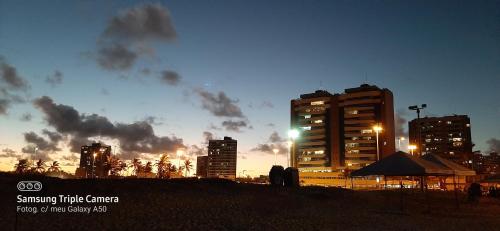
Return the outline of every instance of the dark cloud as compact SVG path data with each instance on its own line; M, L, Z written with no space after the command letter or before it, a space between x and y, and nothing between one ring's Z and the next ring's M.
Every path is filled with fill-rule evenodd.
M76 155L75 154L71 154L69 155L64 155L62 156L62 160L69 161L69 162L73 163L77 162L80 158ZM74 164L70 164L72 165Z
M266 125L266 126L273 127L275 127L275 124L273 123L269 123L267 124Z
M103 88L102 87L100 93L103 95L109 95L109 91L107 89Z
M267 141L267 143L261 144L259 144L255 147L251 149L251 151L256 152L261 152L270 154L274 154L273 149L278 149L278 154L282 154L284 155L288 153L288 149L285 142L286 140L280 137L278 133L275 130L269 137Z
M488 144L489 148L488 152L493 152L500 153L500 139L492 138L485 142Z
M98 56L97 60L99 65L104 69L109 70L127 70L131 68L137 58L138 54L135 52L130 50L126 47L120 44L113 44L108 46L102 47L98 50Z
M63 78L63 73L58 70L56 70L53 75L47 76L45 82L49 84L53 87L58 86L56 85L62 84Z
M121 12L110 20L98 42L98 56L97 60L99 65L106 70L119 71L130 69L141 55L154 53L154 49L148 45L152 42L167 42L175 40L177 36L168 9L160 4L145 4Z
M18 158L19 156L14 150L7 148L3 149L2 148L2 153L0 153L0 158Z
M168 70L166 70L161 72L160 80L165 83L172 86L177 86L180 81L181 77L176 72Z
M9 64L4 61L4 59L0 58L0 78L2 82L6 84L9 89L18 90L27 90L29 87L28 83L24 80L24 78L19 75L18 74L16 68Z
M193 156L200 156L207 155L207 151L203 148L196 145L191 145L188 150L188 155Z
M73 152L79 152L81 146L90 144L89 138L98 136L113 139L118 139L122 153L128 157L132 157L140 153L158 154L168 152L172 152L184 146L182 139L175 137L159 136L155 135L151 124L145 121L140 121L129 124L123 123L119 123L113 124L105 117L94 114L87 115L81 114L71 106L59 104L55 104L51 98L44 96L34 101L34 105L44 113L45 119L50 126L54 127L57 132L63 135L71 135L70 145Z
M247 122L243 121L237 121L227 120L222 122L222 126L228 131L240 132L241 131L240 129L248 126Z
M17 94L22 93L27 93L27 91L30 87L27 82L23 77L18 74L16 68L8 63L0 56L0 115L6 115L10 106L15 103L24 103L26 98Z
M208 144L209 140L211 140L215 139L215 135L212 133L208 131L204 131L203 133L204 143L207 144Z
M32 116L31 113L24 113L19 119L24 122L27 122L32 120Z
M145 121L150 124L155 125L161 125L164 123L160 121L163 119L161 118L160 118L153 116L147 116L142 120Z
M57 143L63 139L63 135L62 135L59 133L50 131L46 129L44 129L43 128L42 133L48 137L49 137L50 141L53 143Z
M263 101L260 106L262 108L274 108L273 102L272 104L270 101Z
M33 132L27 132L29 133L24 133L24 138L27 143L30 144L35 147L38 148L39 151L44 152L54 152L62 150L57 147L57 145L59 140L55 140L57 142L49 141ZM27 153L31 153L32 152L32 148L23 148L23 152Z
M142 73L143 75L147 75L146 76L151 74L151 70L148 68L145 68L141 69L140 73Z
M217 94L211 93L202 89L198 89L194 91L196 91L201 98L202 108L207 110L216 116L223 117L234 117L245 118L239 106L235 104L239 101L231 99L222 91Z
M167 8L159 4L146 4L123 11L119 15L112 18L106 28L103 35L104 37L111 38L118 40L129 40L126 42L140 42L150 40L168 41L175 40L177 36L177 34L172 22L170 14Z
M212 123L211 123L208 128L208 129L213 130L222 130L220 129L222 128L218 127Z
M408 115L408 114L405 110L399 109L395 114L395 136L398 137L406 137L408 134L406 130L407 123L407 119L403 117Z

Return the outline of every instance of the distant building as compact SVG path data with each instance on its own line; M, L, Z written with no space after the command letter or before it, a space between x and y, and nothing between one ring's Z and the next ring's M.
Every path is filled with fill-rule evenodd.
M76 176L83 178L100 178L107 177L109 172L108 158L111 156L111 146L105 146L98 143L94 143L89 146L82 146L81 151L80 164L76 171Z
M208 169L208 156L199 156L197 157L196 170L196 176L199 177L205 178L207 177Z
M208 158L207 177L212 178L220 178L235 179L236 177L237 148L237 141L229 137L224 137L224 140L209 140L208 153Z
M320 90L313 93L301 95L299 99L291 100L291 128L299 130L300 137L292 144L291 153L291 164L302 172L338 172L345 169L358 169L375 162L378 158L382 158L395 152L393 93L387 89L382 89L373 85L364 84L359 87L347 89L341 94L332 94L324 90ZM378 146L376 132L373 128L377 125L382 128L378 135ZM299 174L304 176L311 174Z
M409 122L409 143L417 145L417 153L425 154L428 153L436 154L444 158L449 159L466 166L472 167L472 148L470 118L466 115L452 115L454 116L432 117L427 117L413 120Z
M488 155L484 155L479 152L474 152L473 157L473 169L479 174L492 174L490 175L500 174L500 155L497 154L499 153L493 152Z

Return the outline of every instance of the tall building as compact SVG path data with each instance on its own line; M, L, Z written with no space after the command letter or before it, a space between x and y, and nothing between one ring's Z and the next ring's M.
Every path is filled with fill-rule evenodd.
M89 146L82 146L81 151L80 164L76 171L76 176L84 178L100 178L107 177L109 172L108 158L111 156L111 146L105 146L98 143L94 143Z
M237 141L229 137L224 137L224 140L209 140L208 153L208 160L207 177L212 178L219 178L236 179L237 148Z
M208 156L199 156L197 157L196 170L196 176L199 177L206 178L207 176L208 168L207 170L208 164Z
M395 152L394 118L393 99L392 92L387 89L381 89L376 86L364 84L359 87L347 89L342 94L332 94L324 90L320 90L313 93L301 95L299 99L291 100L291 128L299 130L300 136L292 143L291 154L291 164L302 172L322 172L337 171L345 169L358 169ZM375 125L383 129L378 132L374 130Z
M417 145L417 153L432 153L470 167L472 163L472 147L470 121L469 117L466 115L452 115L454 116L432 117L427 117L413 120L409 122L409 140L411 144Z
M473 169L479 174L492 174L490 175L500 174L500 156L497 152L492 152L488 155L484 155L482 154L478 151L477 151L473 153Z

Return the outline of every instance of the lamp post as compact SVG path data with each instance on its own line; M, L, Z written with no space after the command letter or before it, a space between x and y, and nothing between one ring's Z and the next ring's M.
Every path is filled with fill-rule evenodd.
M406 139L403 137L399 137L398 140L398 148L401 152L401 141L404 141Z
M275 164L276 166L277 160L277 154L279 151L279 149L275 148L271 151L273 151L275 158L274 166Z
M295 167L295 151L296 153L295 146L295 138L296 140L299 136L299 131L295 129L291 129L288 133L288 135L292 142L291 147L291 163L291 167Z
M422 150L421 139L421 132L420 115L420 110L425 108L428 106L425 104L421 104L421 106L416 105L410 106L408 108L409 110L413 110L417 112L417 146L419 150L421 156L422 153L421 150Z
M95 178L95 158L96 160L97 153L93 153L92 169L92 178Z
M379 143L379 132L382 131L382 127L378 125L375 125L373 128L373 129L376 133L376 143L377 157L377 161L380 160Z
M412 144L408 146L408 148L410 151L411 155L415 154L414 153L414 150L417 149L417 146Z

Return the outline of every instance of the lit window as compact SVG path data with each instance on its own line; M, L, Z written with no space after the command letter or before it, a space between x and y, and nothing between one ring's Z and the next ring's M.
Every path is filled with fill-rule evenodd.
M311 105L323 105L324 103L324 101L315 101L311 102Z
M426 139L424 140L428 143L431 142L431 139Z
M313 152L316 154L324 154L324 151L322 150L318 150Z
M447 121L447 124L452 124L452 122L451 121Z
M470 124L466 124L466 127L470 127Z
M305 126L307 127L302 127L303 130L311 130L311 126Z
M364 134L371 134L373 131L370 129L366 130L361 130L361 133Z
M314 123L318 124L324 122L321 120L315 120Z
M462 146L462 142L453 142L453 145L454 147L458 147Z
M454 155L454 152L449 152L450 155Z
M462 141L462 138L453 138L453 141Z
M304 115L305 120L306 119L311 118L311 115Z
M350 115L358 114L358 111L356 110L348 110L347 109L346 114L352 114Z

